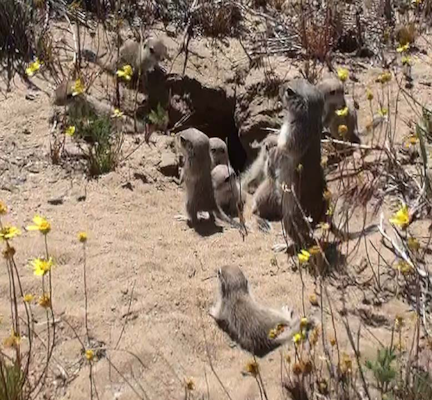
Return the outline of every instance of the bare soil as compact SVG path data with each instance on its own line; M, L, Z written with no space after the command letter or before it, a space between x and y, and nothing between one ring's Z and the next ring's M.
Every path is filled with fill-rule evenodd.
M52 111L49 96L52 86L39 76L32 80L41 90L31 90L17 78L13 90L0 100L0 199L6 202L10 210L4 221L25 228L36 213L46 216L53 225L48 240L49 249L57 264L53 273L53 301L57 322L57 343L43 399L89 399L88 367L81 352L82 347L71 327L84 340L83 252L76 235L80 230L88 233L87 251L89 318L91 336L109 350L95 363L94 374L99 399L179 399L184 398L184 380L192 377L196 387L192 396L219 399L225 396L215 372L233 399L259 399L260 395L254 378L241 374L251 356L233 345L207 314L216 294L215 271L223 264L238 264L247 276L256 297L272 307L288 304L300 313L310 314L309 294L320 293L319 281L304 270L300 274L294 258L272 252L272 245L283 242L280 224L274 222L271 234L260 233L250 214L250 197L245 217L253 230L243 239L237 230L224 227L222 231L203 237L172 217L183 212L184 190L170 178L163 176L157 169L161 154L168 146L170 138L156 133L150 144L140 146L116 171L89 181L77 163L52 164L50 160L50 115ZM384 259L391 264L396 258L382 246L380 233L375 232L358 242L354 240L340 247L341 252L349 257L326 280L332 308L336 315L336 326L332 328L328 300L324 301L327 339L337 333L340 349L352 355L339 312L346 316L356 336L360 325L361 359L373 357L379 344L389 340L396 313L404 315L408 325L404 333L404 344L410 345L413 323L409 306L391 290L375 294L374 274L367 262L368 257L378 274L378 264L385 270ZM214 51L206 40L192 40L188 73L202 80L216 80L224 85L234 66L248 61L235 43ZM44 239L36 232L24 232L15 242L25 291L40 294L40 281L27 266L29 259L44 254ZM368 225L379 222L380 213L384 212L385 222L398 207L399 199L392 194L380 205L381 192L372 196L366 211L358 207L349 222L349 230L355 232L362 229L365 211ZM360 104L359 125L363 127L371 114L364 94L366 87L372 87L377 94L373 108L378 109L379 86L374 81L382 69L370 66L368 60L360 62L365 68L357 67L355 93ZM293 349L290 344L259 362L269 399L283 398L281 383L281 359ZM431 56L417 53L413 68L415 86L411 93L420 101L428 102L432 93L431 88L420 83L432 77ZM3 273L0 277L0 314L4 316L0 327L2 336L9 335L8 277ZM412 117L412 109L402 97L398 105L396 142L400 144L409 131L404 122ZM294 61L275 58L270 61L277 72L286 77L287 68L294 74L298 66ZM413 223L412 232L426 239L429 222L425 220ZM348 188L336 180L329 186L337 196ZM134 136L127 136L124 149L125 155L136 147ZM184 59L182 54L173 65L169 63L164 66L180 72ZM177 50L179 39L168 41L171 54ZM262 80L262 72L256 70L247 79ZM377 160L373 152L366 157L371 163ZM390 86L396 97L397 85L393 80ZM364 144L370 143L372 137L366 136L361 138ZM60 378L59 370L66 371L66 381ZM382 275L382 287L391 286ZM365 244L374 243L378 253L369 245L366 253ZM96 86L95 93L102 93L102 86ZM352 180L347 184L356 187L358 181ZM378 213L372 214L373 206L378 205ZM355 66L351 60L339 60ZM226 57L218 57L222 50Z

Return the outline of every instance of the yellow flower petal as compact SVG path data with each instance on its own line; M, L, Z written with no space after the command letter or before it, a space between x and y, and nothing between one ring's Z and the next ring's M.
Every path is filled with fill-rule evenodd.
M89 349L85 351L85 356L88 361L93 361L94 359L94 351L90 349Z
M124 66L116 72L117 76L126 80L129 81L131 80L133 73L132 67L130 65L126 65Z
M23 296L23 301L27 303L31 302L32 300L33 302L34 296L31 294L27 294Z
M53 265L53 261L51 257L47 260L40 258L36 258L31 261L31 266L33 267L34 275L39 276L43 276L50 271Z
M347 134L348 130L348 127L345 125L339 125L338 128L338 134L343 137Z
M340 116L345 117L347 116L349 112L348 107L345 107L345 108L337 110L336 111L336 115Z
M30 77L34 76L36 72L38 72L41 66L41 63L37 57L35 60L35 61L29 64L29 67L26 68L26 75Z
M65 134L72 137L72 135L73 137L76 131L76 127L74 126L70 126L66 129Z
M72 96L77 96L83 93L84 91L84 86L80 78L78 78L75 82L73 87L72 90Z
M344 68L339 68L337 72L339 79L343 82L344 82L348 79L349 75L349 71L348 70Z
M406 45L399 45L397 48L397 52L401 53L404 52L408 51L409 47L410 47L409 43L404 44Z
M11 226L7 226L7 225L0 229L0 239L3 240L9 240L21 234L21 232L17 227Z
M389 222L393 224L394 225L398 226L402 229L404 229L409 226L410 220L408 208L406 204L403 204L401 208L393 215L393 217L389 219Z
M111 118L121 118L124 114L124 113L120 111L120 110L116 108L111 116L113 117Z
M311 255L308 251L303 249L299 254L298 252L298 258L300 263L304 263L308 262L311 256Z
M44 218L40 216L36 215L33 219L33 221L35 225L28 226L26 229L30 231L34 231L37 230L41 232L41 233L45 235L49 233L51 229L51 224Z
M367 89L366 92L366 97L368 101L372 101L374 96L373 97L373 92L369 89Z
M88 233L83 232L79 232L78 234L78 238L79 242L84 243L86 242L88 237L87 234Z

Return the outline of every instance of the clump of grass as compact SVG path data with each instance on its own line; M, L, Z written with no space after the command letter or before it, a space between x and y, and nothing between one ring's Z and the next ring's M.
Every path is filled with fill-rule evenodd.
M230 3L221 3L210 0L201 0L199 3L199 7L194 15L193 24L199 27L206 36L215 37L235 36L239 34L241 27L242 16L240 8L236 4Z
M156 109L152 110L151 111L148 116L148 120L151 125L157 130L166 131L169 121L169 117L168 113L163 107L160 103L159 103Z
M35 46L34 39L34 30L33 32L34 21L32 15L31 2L27 1L7 0L0 1L0 73L6 73L6 78L9 84L13 77L15 72L17 71L23 74L25 69L25 65L30 61L33 55L33 50Z
M81 144L86 143L82 147L87 164L89 176L98 176L109 172L115 170L120 160L121 150L123 142L123 138L113 122L113 118L108 116L98 116L94 114L84 118L77 117L69 119L69 125L74 127L75 132L74 136L76 141Z

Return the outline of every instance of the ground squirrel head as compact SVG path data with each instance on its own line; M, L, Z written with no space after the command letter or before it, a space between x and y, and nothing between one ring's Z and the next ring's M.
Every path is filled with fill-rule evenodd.
M198 158L197 162L201 164L205 161L206 163L210 163L209 140L205 134L194 128L190 128L185 130L178 133L176 138L178 147L181 153L189 163Z
M326 78L321 81L317 86L317 87L321 92L324 97L324 100L326 107L332 107L337 109L342 108L346 105L344 94L344 87L341 81L334 77Z
M285 108L292 117L293 119L304 118L314 118L317 114L321 114L324 104L323 97L320 91L306 80L297 78L299 79L294 79L281 86L279 93L282 103Z
M168 57L168 54L167 49L165 45L161 39L151 37L145 41L144 46L145 50L148 51L149 54L155 61L157 63L163 60Z
M218 275L222 297L228 297L233 295L248 294L249 292L249 288L247 279L239 267L235 266L230 266L222 266L218 271Z

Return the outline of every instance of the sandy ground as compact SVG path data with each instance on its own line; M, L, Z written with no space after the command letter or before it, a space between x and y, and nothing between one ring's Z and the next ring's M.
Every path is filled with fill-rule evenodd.
M203 238L173 216L183 211L183 189L157 171L156 164L168 138L156 135L152 146L142 146L116 171L88 182L82 172L73 165L66 167L52 165L49 155L51 106L47 95L40 91L31 91L17 81L13 91L0 101L0 199L6 202L10 210L4 221L24 228L36 213L46 216L53 225L48 238L49 249L57 264L53 272L54 308L58 323L57 344L44 398L89 399L88 365L83 361L80 344L70 326L84 340L83 252L76 236L80 230L88 233L87 255L90 334L108 348L107 355L95 363L93 372L100 399L177 399L184 398L184 379L191 377L197 386L192 396L199 398L209 392L212 399L224 399L224 393L209 363L210 356L215 371L233 399L259 399L255 379L241 374L250 356L233 345L207 314L216 294L217 282L214 278L216 269L225 264L235 264L243 269L257 298L274 307L288 304L301 314L303 302L309 314L309 295L320 290L312 276L293 270L294 261L283 254L273 255L271 245L281 242L280 225L275 223L272 233L267 235L258 231L251 221L253 231L244 240L236 230L230 228ZM362 246L349 259L347 265L328 279L328 289L335 310L342 310L342 300L346 299L349 318L355 332L360 320L358 310L362 307L372 314L382 316L381 323L366 326L360 333L365 356L374 354L379 341L389 338L394 317L399 312L409 319L408 306L394 296L386 298L383 305L369 304L363 300L372 296L371 268L359 272L367 257ZM26 292L40 294L40 281L26 266L29 259L44 254L44 245L41 235L26 231L16 242L17 258ZM281 357L292 349L288 346L269 355L260 364L269 399L282 398L281 379ZM3 273L0 277L0 313L4 316L1 328L2 335L8 334L8 279ZM420 62L414 66L414 74L419 81L431 75L431 67ZM377 246L382 256L394 261L380 243L380 235L375 233L367 237ZM379 70L371 69L358 77L365 85L373 82ZM350 231L361 227L362 213L357 210L350 222ZM416 86L415 93L426 100L432 93L427 86ZM351 353L338 320L340 347ZM360 122L364 123L368 112L361 92ZM399 108L401 120L411 115L410 107L406 103ZM427 222L420 221L413 229L426 237ZM396 209L394 199L384 204L385 216ZM67 372L67 384L56 378L60 368ZM369 256L376 267L378 255L374 252ZM135 173L147 176L149 183L142 182ZM399 138L406 134L407 128L401 125ZM48 201L63 199L61 204L51 205ZM30 92L36 96L34 100L25 99ZM379 216L370 216L369 220L377 221ZM331 324L325 328L332 334Z

